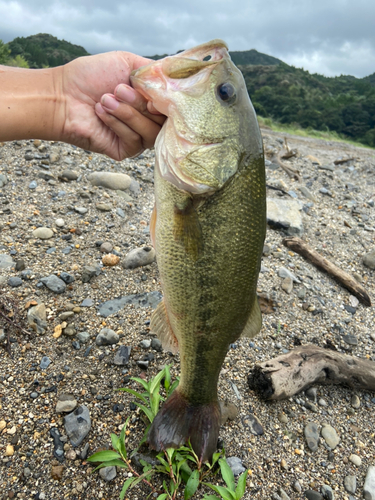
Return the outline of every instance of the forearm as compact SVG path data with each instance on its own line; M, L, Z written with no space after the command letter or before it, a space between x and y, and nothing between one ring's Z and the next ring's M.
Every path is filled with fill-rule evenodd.
M35 138L47 140L60 140L63 129L65 108L62 88L61 67L35 70L0 66L0 141L5 141Z

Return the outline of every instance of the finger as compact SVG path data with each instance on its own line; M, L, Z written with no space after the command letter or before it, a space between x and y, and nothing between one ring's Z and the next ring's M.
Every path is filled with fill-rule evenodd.
M153 106L149 107L149 101L141 94L137 91L131 87L125 84L121 84L116 87L114 93L115 97L120 101L131 105L141 113L151 119L157 123L161 124L165 121L164 115L161 115Z
M127 157L133 157L138 155L146 149L143 144L142 137L131 128L129 127L123 122L104 109L100 103L95 104L95 110L97 115L107 127L113 131L116 136L118 143L117 147L108 144L108 150L112 150L109 154L106 150L106 153L113 157L114 151L118 160L121 160ZM116 152L113 150L117 149Z
M159 132L160 132L161 126L157 123L137 110L137 109L128 104L120 102L111 94L106 94L101 98L101 103L104 109L110 114L114 116L129 128L142 137L143 147L148 148L153 147L154 143ZM165 117L159 116L164 121Z

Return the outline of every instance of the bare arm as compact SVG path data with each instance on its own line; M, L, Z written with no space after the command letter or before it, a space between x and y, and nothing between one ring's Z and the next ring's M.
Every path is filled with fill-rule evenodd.
M150 113L148 103L140 94L130 87L129 77L132 70L148 63L148 59L126 52L119 51L78 58L63 66L45 69L25 69L0 66L0 141L35 138L67 142L92 151L105 154L117 160L138 154L144 149L152 146L165 118L159 114Z

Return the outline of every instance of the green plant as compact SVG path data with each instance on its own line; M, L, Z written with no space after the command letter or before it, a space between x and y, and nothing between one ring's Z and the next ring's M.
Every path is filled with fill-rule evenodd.
M224 451L215 453L212 458L212 463L202 463L192 448L190 443L177 449L169 448L157 454L154 466L141 459L140 462L143 468L142 473L138 473L133 467L127 451L125 440L130 416L126 421L119 436L111 434L112 445L114 450L106 450L95 453L86 460L92 463L102 462L93 470L113 466L128 469L131 475L126 480L120 493L120 500L124 499L127 492L141 482L148 486L153 494L157 494L157 500L175 500L180 490L184 488L184 500L189 500L194 496L199 487L203 484L215 491L220 496L204 494L203 500L240 500L245 492L247 471L241 475L236 486L233 473L225 459ZM119 390L128 392L141 401L134 402L142 411L149 422L139 446L146 441L148 429L154 418L159 410L160 402L165 400L178 385L178 379L171 383L170 365L168 365L148 382L136 376L130 379L142 385L145 391L141 393L129 388L123 388ZM216 474L219 469L227 487L204 482L208 476ZM163 478L161 486L157 487L150 480L155 476ZM159 394L162 385L165 396Z

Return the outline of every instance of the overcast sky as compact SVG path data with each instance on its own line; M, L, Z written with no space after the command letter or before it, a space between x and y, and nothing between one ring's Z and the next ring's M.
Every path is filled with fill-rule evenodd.
M362 77L375 72L375 0L194 0L181 3L177 0L0 0L0 37L5 43L19 36L27 36L39 33L48 33L57 37L82 46L91 54L113 50L126 50L142 55L169 54L215 38L223 38L232 50L247 50L252 48L278 58L289 64L328 76L347 74Z

